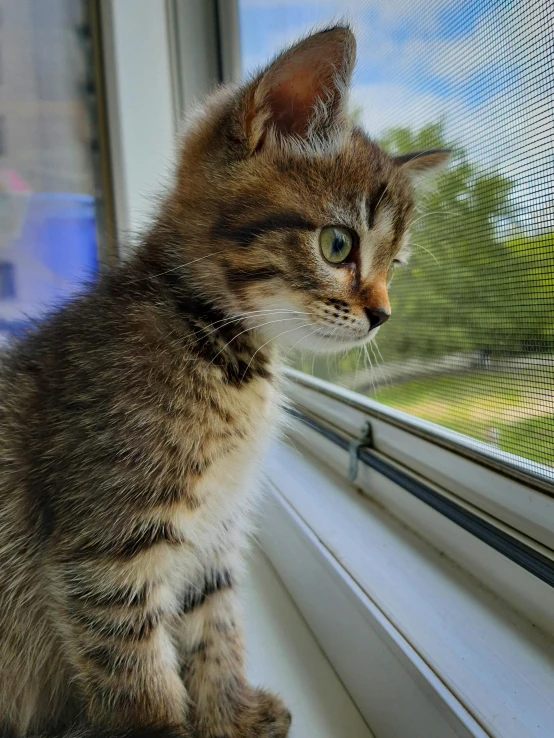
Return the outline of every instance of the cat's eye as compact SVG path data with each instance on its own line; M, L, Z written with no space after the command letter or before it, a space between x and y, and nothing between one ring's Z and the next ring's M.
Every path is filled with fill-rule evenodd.
M345 261L351 253L354 244L351 232L344 228L330 226L322 229L320 235L320 245L321 251L326 260L333 264L339 264Z

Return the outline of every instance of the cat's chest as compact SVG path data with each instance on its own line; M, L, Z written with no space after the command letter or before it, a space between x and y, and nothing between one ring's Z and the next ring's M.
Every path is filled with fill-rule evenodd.
M192 536L197 546L211 545L213 537L222 537L229 528L229 521L233 521L233 527L247 526L253 499L256 495L261 462L269 442L278 432L281 415L281 398L278 389L266 380L255 380L242 389L226 388L216 391L204 399L205 405L197 412L195 424L187 429L189 434L181 439L183 473L182 484L188 498L193 500L193 509L186 511L182 505L175 521L187 536Z

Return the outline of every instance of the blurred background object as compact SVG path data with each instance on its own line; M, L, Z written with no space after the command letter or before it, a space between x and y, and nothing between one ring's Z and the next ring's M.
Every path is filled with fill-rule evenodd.
M20 332L30 319L43 313L46 308L68 298L81 284L94 275L99 263L99 255L107 257L109 235L105 217L106 194L102 185L102 149L100 141L101 124L98 99L99 68L95 4L80 0L0 0L0 341Z

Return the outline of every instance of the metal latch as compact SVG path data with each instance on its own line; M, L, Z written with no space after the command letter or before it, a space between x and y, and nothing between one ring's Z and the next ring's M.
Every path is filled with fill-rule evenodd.
M349 463L348 478L350 482L355 482L358 476L359 456L359 450L364 447L373 447L373 436L371 423L367 422L359 439L350 442L349 447Z

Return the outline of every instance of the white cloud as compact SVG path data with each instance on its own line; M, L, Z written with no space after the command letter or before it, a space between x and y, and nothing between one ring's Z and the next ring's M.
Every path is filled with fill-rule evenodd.
M387 129L393 127L404 127L417 128L440 119L445 114L445 104L443 99L431 93L418 93L406 86L399 83L377 83L356 85L352 88L351 95L352 108L362 107L362 124L371 136L377 137Z

